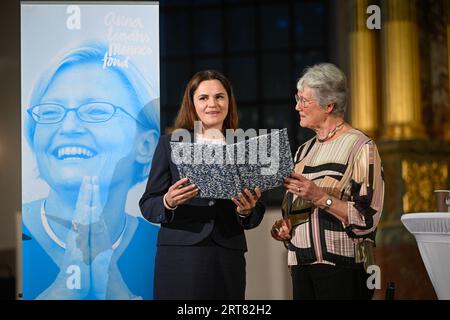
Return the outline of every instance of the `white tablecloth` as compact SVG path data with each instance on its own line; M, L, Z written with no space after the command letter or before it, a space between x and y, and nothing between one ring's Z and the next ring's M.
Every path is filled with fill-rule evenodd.
M450 299L450 212L428 212L426 213L410 213L402 215L401 220L410 233L415 236L421 256L434 288L439 299Z

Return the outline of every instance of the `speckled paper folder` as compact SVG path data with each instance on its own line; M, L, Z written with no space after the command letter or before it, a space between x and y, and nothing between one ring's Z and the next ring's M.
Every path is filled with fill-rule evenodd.
M181 177L187 177L199 187L199 198L207 198L228 199L235 196L245 188L253 189L257 186L264 191L283 185L283 181L293 170L293 162L286 128L281 130L273 130L270 134L262 135L240 142L226 145L222 144L189 143L171 142L172 155L177 154L179 159L177 166Z

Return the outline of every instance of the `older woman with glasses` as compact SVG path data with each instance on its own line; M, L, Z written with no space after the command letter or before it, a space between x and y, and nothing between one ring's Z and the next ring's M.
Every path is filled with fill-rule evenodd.
M316 135L298 148L295 158L295 170L285 181L286 192L282 206L283 218L274 223L271 232L272 238L284 242L288 250L288 265L291 273L294 299L371 299L374 288L366 283L368 278L367 267L373 263L373 251L377 226L382 212L384 193L384 185L381 161L375 143L362 132L351 127L344 119L347 102L347 82L344 73L332 64L325 63L309 67L297 83L296 108L300 117L300 126L314 130Z
M47 197L23 204L23 255L24 299L119 299L152 298L153 275L156 237L159 229L142 218L124 212L129 189L147 178L155 147L159 137L159 99L144 77L139 72L131 61L128 68L104 68L102 60L108 47L100 43L86 43L70 51L43 73L34 86L25 120L28 141L35 155L40 177L49 188Z

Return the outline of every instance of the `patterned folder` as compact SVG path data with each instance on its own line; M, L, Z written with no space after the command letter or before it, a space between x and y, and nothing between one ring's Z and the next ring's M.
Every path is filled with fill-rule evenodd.
M188 177L190 181L199 187L199 198L207 198L228 199L235 196L245 188L252 190L257 186L263 191L275 188L283 184L284 178L290 175L294 167L286 128L281 130L273 130L268 134L262 135L232 144L219 144L171 142L172 158L176 164L181 177Z

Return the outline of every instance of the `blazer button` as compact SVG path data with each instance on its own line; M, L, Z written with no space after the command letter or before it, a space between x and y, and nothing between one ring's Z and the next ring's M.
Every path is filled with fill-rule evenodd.
M208 204L209 206L213 206L215 203L215 201L214 200L210 200Z

